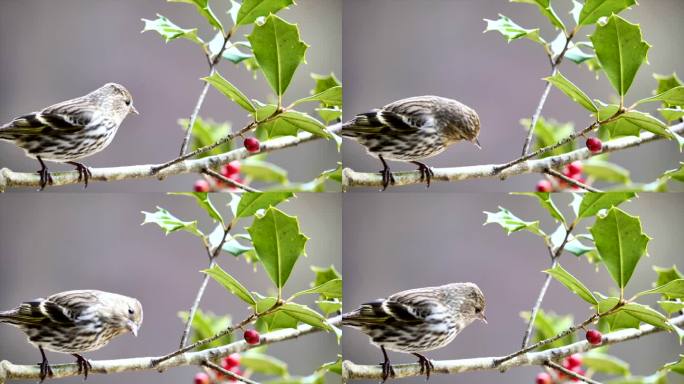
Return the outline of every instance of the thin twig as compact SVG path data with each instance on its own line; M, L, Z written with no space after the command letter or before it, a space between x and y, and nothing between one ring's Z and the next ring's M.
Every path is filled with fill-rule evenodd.
M566 375L589 384L602 384L602 383L570 370L566 368L561 365L556 363L551 360L548 360L543 364L551 368L561 372Z
M550 274L547 274L541 289L533 307L530 314L530 318L528 322L528 325L524 334L522 344L522 348L526 347L531 337L534 326L535 320L542 303L543 299L550 284L552 277ZM553 258L551 268L555 267L558 262L556 258Z
M207 168L207 169L203 170L203 173L221 181L225 183L234 188L240 189L244 191L251 192L261 192L256 189L251 187L237 182L224 176L221 174L211 169Z
M188 319L181 337L180 346L179 348L183 348L187 342L194 318L199 307L200 303L209 281L210 277L208 274L205 274L192 306L189 312ZM218 256L232 228L234 222L232 220L223 230L223 235L221 240L214 249L209 248L211 245L207 242L205 242L205 249L207 252L209 259L209 270L216 264L215 260Z
M532 139L536 125L541 115L544 106L550 92L552 85L548 80L536 109L532 117L526 138L523 147L521 156L525 156L528 152ZM554 60L549 51L549 59L551 63L551 76L554 76L558 72L558 67L561 63L572 39L575 33L574 29L566 38L565 46L561 52L555 60Z
M227 370L220 366L207 360L201 365L203 365L235 380L248 384L261 384L255 381L239 375L231 371Z
M239 329L241 329L261 317L272 313L279 309L282 304L283 303L277 302L271 308L261 313L253 313L239 323L227 328L211 337L200 340L190 345L186 346L152 361L153 367L167 360L197 348L210 343L234 332Z
M205 82L199 97L188 122L188 126L180 150L180 156L183 156L187 150L192 133L193 128L202 106L206 97L206 95L210 86L209 82ZM215 67L219 63L223 53L225 50L234 30L232 28L224 37L224 41L222 46L218 53L212 58L210 58L210 53L207 53L207 58L209 62L209 76L212 76L216 71Z
M544 172L552 176L559 178L576 187L587 191L592 192L602 193L602 191L596 188L590 186L577 180L571 178L551 168L547 168Z

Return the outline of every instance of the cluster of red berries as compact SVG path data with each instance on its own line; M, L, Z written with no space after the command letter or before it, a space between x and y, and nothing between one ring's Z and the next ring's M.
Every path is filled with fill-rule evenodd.
M231 191L236 189L219 180L212 180L213 183L206 179L200 179L195 181L193 188L195 192L210 192L217 189L221 190L226 188ZM240 171L241 165L239 161L236 160L222 166L220 173L221 175L239 184L244 184L244 182L240 175ZM244 146L249 153L258 153L260 150L260 143L258 139L250 137L244 140Z
M535 381L536 384L549 384L560 383L569 380L573 382L579 382L578 378L567 376L564 372L556 371L551 373L545 372L541 372L536 376ZM566 369L582 376L586 373L582 367L582 356L579 354L573 354L564 359L561 365ZM594 346L598 346L602 344L603 340L603 336L600 331L591 329L586 332L586 338L589 343Z
M220 372L213 372L213 378L207 372L198 372L194 377L194 384L208 384L224 382L233 383L239 382L235 378L225 375ZM221 360L220 365L222 368L238 376L244 376L240 366L241 357L239 353L233 353ZM260 342L260 334L255 330L251 329L244 332L244 338L247 343L251 345L258 345Z
M570 187L575 190L578 187L569 185L569 183L562 179L554 177L551 178L543 179L537 182L536 187L536 192L556 192L564 190ZM584 184L586 180L582 174L583 168L581 161L575 161L566 165L563 170L563 175L571 179Z

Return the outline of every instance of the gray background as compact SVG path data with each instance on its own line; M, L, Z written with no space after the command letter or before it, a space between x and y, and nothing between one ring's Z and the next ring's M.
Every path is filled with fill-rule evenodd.
M133 95L134 104L141 114L126 119L112 144L104 151L83 161L94 168L165 162L177 156L184 134L176 120L189 118L203 84L198 79L208 74L207 63L200 47L187 40L175 40L167 44L155 31L139 34L144 25L140 18L155 19L158 12L185 29L200 26L199 34L207 40L215 35L192 5L162 1L68 0L0 0L2 8L0 15L0 85L0 122L6 122L18 115L40 109L60 101L83 95L109 81L124 84ZM338 0L301 0L296 7L278 13L286 20L299 24L303 40L311 46L307 52L307 63L299 67L285 97L286 104L308 95L314 84L309 73L334 73L341 79L341 24L342 2ZM334 168L341 157L332 141L318 140L312 143L280 151L270 156L270 160L288 170L292 181L309 181L326 169ZM191 190L196 174L169 178L162 183L154 179L91 184L89 191L166 191ZM250 97L266 102L272 100L272 93L263 75L253 80L251 72L224 60L218 71ZM250 122L244 110L213 89L209 93L200 115L218 121L230 121L236 130ZM38 163L12 144L2 141L0 145L0 166L19 171L33 172L38 169ZM212 8L225 25L229 25L226 1L211 1ZM252 27L238 29L235 41L244 40ZM83 186L60 187L59 191L81 191ZM49 168L54 171L72 168L52 163ZM314 106L308 105L302 110L309 111Z
M500 12L526 28L541 27L542 36L549 41L557 36L546 18L540 14L535 6L504 1L450 0L345 0L343 23L343 66L345 94L345 119L401 98L427 94L434 94L456 99L478 110L483 127L479 139L484 149L479 150L469 143L460 143L426 163L435 167L503 163L519 156L526 135L518 120L532 116L544 87L542 79L550 74L548 60L541 46L528 40L517 40L508 44L498 32L482 33L486 26L484 18L495 20ZM640 23L646 41L653 45L649 53L650 65L642 66L625 101L629 104L650 94L656 85L651 73L670 74L674 71L684 75L684 57L681 50L674 49L676 39L684 34L681 18L684 13L684 2L677 0L639 1L641 5L622 15L632 22ZM676 167L682 157L673 142L660 142L612 155L612 160L632 171L633 181L650 182L663 172ZM433 191L515 191L532 189L540 175L527 175L520 177L513 177L503 182L495 179L450 183L435 183ZM592 123L586 111L557 90L553 88L542 115L562 122L573 121L579 130ZM590 97L608 101L612 100L614 92L603 74L598 81L586 68L567 61L561 65L561 72L583 89ZM343 156L345 165L355 170L372 172L380 169L380 162L366 154L364 148L351 141L345 141ZM573 25L569 13L571 0L557 0L552 4L566 25ZM414 169L413 165L391 163L391 168L396 171ZM581 29L579 38L585 40L594 27ZM402 191L422 191L424 186L398 187ZM653 104L644 106L650 111L657 106Z
M525 231L508 235L496 224L481 226L485 221L484 211L496 212L499 204L526 220L541 219L541 228L548 233L557 228L533 198L489 193L433 194L382 194L359 193L343 195L343 249L344 301L345 311L351 310L361 303L406 289L456 282L470 281L478 284L486 297L488 325L476 322L466 329L447 347L425 354L431 359L450 359L504 355L519 349L526 324L519 316L520 311L529 311L545 277L540 271L550 267L548 253L541 239ZM648 288L657 276L651 269L653 265L669 267L676 263L681 267L681 251L672 240L681 236L683 201L679 194L642 194L641 198L621 207L629 213L641 217L644 232L653 237L648 248L650 256L641 260L626 290L627 296ZM682 350L674 334L661 333L653 336L611 347L610 352L630 363L633 374L649 375L665 363L673 361ZM431 377L430 383L532 383L540 367L525 367L508 370L504 375L494 371ZM592 290L609 294L615 286L603 266L597 267L565 253L559 261L565 268L584 282ZM552 282L542 308L561 314L573 314L577 322L592 315L587 304L556 282ZM375 364L382 360L382 353L360 332L345 329L342 354L356 363ZM570 195L556 195L554 200L567 217L574 217L568 207ZM415 357L392 352L390 357L394 363L415 362ZM584 233L594 220L581 221L577 233ZM402 383L424 383L424 378L401 379Z
M110 359L161 355L177 348L183 326L176 312L187 310L193 301L202 278L198 271L207 267L206 254L199 239L187 233L173 233L166 236L154 223L140 227L143 217L140 211L154 211L158 204L184 220L199 219L201 228L207 232L213 227L203 211L188 197L153 194L99 194L95 195L51 194L32 195L10 194L0 198L0 217L4 218L0 232L0 310L10 309L22 301L72 289L99 289L134 296L140 300L144 308L144 322L138 338L128 335L121 336L99 351L86 354L90 359ZM305 194L279 206L285 212L299 217L302 232L310 238L307 247L308 257L299 260L284 290L285 296L308 287L315 275L308 267L314 265L326 267L332 264L340 271L341 265L341 197L334 194ZM336 359L339 347L333 335L320 333L270 347L269 353L287 362L293 375L311 374L320 364ZM190 383L197 367L173 368L162 375L154 371L111 375L94 375L87 380L91 383ZM33 364L40 360L39 351L26 342L23 334L12 326L0 325L0 360L8 360L18 364ZM250 289L265 294L274 294L271 282L261 267L254 271L253 266L226 254L219 259L219 264L245 284ZM249 315L245 304L212 281L209 285L201 308L219 314L231 314L236 322ZM228 217L227 196L213 196L216 206ZM47 352L52 363L72 362L71 356ZM248 226L249 221L240 221L236 233L245 233L243 226ZM81 383L83 378L69 378L59 382ZM300 302L312 304L314 297L302 297Z

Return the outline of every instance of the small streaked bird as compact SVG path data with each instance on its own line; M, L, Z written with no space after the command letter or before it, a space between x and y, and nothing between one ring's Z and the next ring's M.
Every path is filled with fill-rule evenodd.
M17 327L28 336L28 342L37 347L40 351L42 358L40 365L40 382L53 373L43 350L71 354L78 359L79 373L83 372L86 380L91 364L80 354L103 348L113 337L132 332L136 337L143 320L142 304L136 299L117 294L94 290L74 290L55 294L45 299L41 298L26 302L11 310L0 312L0 323L6 323Z
M412 354L418 357L421 368L421 374L425 373L428 379L434 364L420 353L443 347L450 343L461 330L477 319L486 322L485 311L485 299L479 287L472 283L454 283L441 286L412 289L396 293L388 297L363 304L356 310L342 315L342 325L354 327L370 337L372 343L382 350L384 360L382 364L383 382L390 376L394 376L394 371L387 354L386 349L393 351Z
M12 142L26 152L27 156L38 160L41 168L38 172L41 178L41 191L48 184L52 184L52 178L43 160L66 163L76 166L79 173L79 182L83 179L86 187L91 173L87 166L75 161L94 154L106 148L112 141L120 125L127 115L131 113L139 114L132 104L132 97L128 90L119 84L109 83L86 95L50 106L40 111L21 116L0 127L0 139Z
M394 178L385 160L408 162L418 165L422 180L426 180L428 188L434 172L426 165L419 161L442 153L448 146L463 140L472 142L479 148L478 136L480 128L479 115L472 109L458 101L437 96L419 96L399 100L377 109L356 116L351 120L343 124L341 134L356 141L365 147L370 155L379 159L382 163L383 191L390 183L394 184Z

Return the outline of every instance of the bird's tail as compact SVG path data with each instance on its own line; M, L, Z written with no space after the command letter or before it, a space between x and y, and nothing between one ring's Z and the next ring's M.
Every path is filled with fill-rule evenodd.
M380 132L385 125L379 117L378 111L371 111L371 112L360 114L356 116L351 120L342 125L341 135L352 138L356 137L362 134L371 134Z
M342 325L345 326L358 327L366 325L382 323L388 319L388 315L382 307L383 300L378 298L378 300L364 304L356 310L346 313L342 315Z

